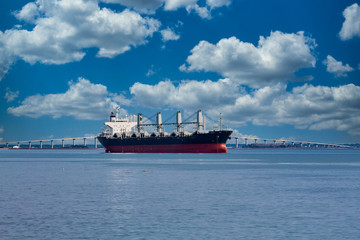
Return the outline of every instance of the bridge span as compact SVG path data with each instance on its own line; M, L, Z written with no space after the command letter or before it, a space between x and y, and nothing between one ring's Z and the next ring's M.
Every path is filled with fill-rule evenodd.
M31 140L11 141L5 142L0 142L0 148L38 148L42 149L44 148L48 149L61 148L82 148L87 147L88 142L86 141L92 139L94 148L98 148L98 143L97 136L89 136L85 137L72 137L52 139ZM239 148L239 139L244 141L244 145L242 146L246 148L251 147L286 147L309 148L311 147L316 148L352 148L346 145L326 143L306 141L300 141L281 139L274 139L253 137L231 136L231 139L235 139L235 148Z
M244 142L244 147L267 147L271 146L276 147L285 146L290 147L307 148L311 147L316 148L351 148L350 146L339 144L335 144L318 142L304 141L300 141L281 139L257 138L259 137L251 137L231 136L233 137L230 137L235 139L235 148L239 148L239 139L242 139Z
M59 148L67 148L72 147L70 148L83 147L87 147L87 140L89 139L93 139L94 143L94 148L97 148L98 143L97 136L89 136L85 137L72 137L62 138L52 139L30 140L12 141L4 142L0 142L0 149L1 147L12 148L35 148L34 145L39 147L36 148L44 149L42 148L54 149L56 145L57 146L62 146ZM80 141L78 140L81 140L81 144L75 144L79 142Z

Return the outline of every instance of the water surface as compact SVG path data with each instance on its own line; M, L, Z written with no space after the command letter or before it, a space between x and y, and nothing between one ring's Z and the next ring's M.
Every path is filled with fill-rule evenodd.
M281 149L231 150L226 154L106 154L101 150L0 150L0 239L360 239L360 150L292 149Z

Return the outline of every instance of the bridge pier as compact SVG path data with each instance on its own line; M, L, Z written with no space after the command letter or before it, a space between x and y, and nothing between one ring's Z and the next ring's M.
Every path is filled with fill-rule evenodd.
M78 137L64 138L54 139L32 140L24 140L9 142L1 142L0 140L0 149L2 145L2 147L11 148L23 148L30 149L37 148L41 149L46 148L52 149L61 148L60 145L60 140L62 148L63 148L67 147L65 146L68 140L71 141L72 138L73 142L73 145L75 148L76 140L81 140L82 138L84 142L84 146L87 147L88 141L86 140L91 139L95 140L94 141L94 149L98 148L98 141L97 136L88 136L86 137ZM33 142L35 142L35 147L33 143ZM45 142L45 145L43 145L43 142Z

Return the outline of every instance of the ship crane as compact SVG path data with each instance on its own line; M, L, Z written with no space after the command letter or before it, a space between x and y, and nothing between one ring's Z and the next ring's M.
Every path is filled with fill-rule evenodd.
M139 132L143 131L143 127L154 126L155 126L157 130L159 133L163 131L165 125L175 125L178 133L184 132L184 128L183 125L192 124L196 125L197 130L198 132L205 131L205 118L202 114L201 110L196 111L197 117L196 121L188 121L182 122L181 112L179 111L177 112L176 117L176 122L174 123L170 123L162 122L161 113L157 113L156 123L143 123L142 118L143 120L143 116L140 112L138 115L138 122L137 127Z
M118 119L118 114L111 114L110 121L105 123L110 128L108 132L102 132L98 137L99 142L106 148L106 152L127 153L223 153L227 152L226 142L233 131L229 130L221 130L223 131L214 130L205 132L205 120L200 109L194 114L187 119L191 118L196 114L196 121L183 121L180 110L176 114L176 123L171 123L163 122L161 112L156 113L156 123L144 123L143 118L143 114L139 113L136 122L131 121L128 117L122 119ZM184 132L184 124L191 124L195 125L195 131L191 133ZM170 134L165 132L165 126L174 125L176 130ZM145 127L154 126L156 130L150 134L145 131ZM134 127L138 131L133 131Z

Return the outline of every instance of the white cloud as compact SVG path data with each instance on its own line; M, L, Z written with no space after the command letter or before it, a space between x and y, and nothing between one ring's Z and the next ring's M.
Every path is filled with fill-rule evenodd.
M180 70L193 71L206 71L217 72L222 76L252 87L260 87L279 82L286 82L290 80L309 80L311 77L298 78L293 74L301 68L314 67L316 60L311 51L316 47L315 40L309 37L304 36L303 32L288 34L277 31L272 33L269 37L265 38L261 36L257 47L250 43L243 42L234 37L220 40L216 45L210 43L206 41L202 41L191 50L191 55L186 59L187 64L180 67Z
M126 105L128 102L120 95L112 94L108 92L106 86L99 84L94 84L87 80L80 77L77 82L69 82L69 89L64 93L41 95L40 94L28 97L17 107L11 107L7 109L8 113L17 116L26 116L36 118L43 116L50 116L54 118L59 118L65 116L70 116L79 119L85 119L89 120L96 119L103 119L111 111L115 105Z
M35 25L36 20L40 15L40 13L38 9L38 5L34 2L31 2L27 4L19 11L15 12L15 15L17 19L22 20L29 23L34 23Z
M10 90L9 88L6 88L6 92L4 98L5 98L7 102L11 102L15 100L18 96L19 95L19 91L15 91L15 92Z
M151 67L146 74L147 77L149 77L155 74L156 73L154 69L154 65L151 65Z
M177 40L181 37L174 32L174 31L169 28L167 28L165 29L160 31L162 36L162 39L164 42L172 40Z
M314 130L329 129L338 130L360 135L360 87L352 84L337 87L315 86L306 84L300 87L295 88L289 92L286 90L287 86L280 83L272 86L268 86L253 90L249 93L244 89L229 79L224 79L216 82L210 81L184 81L176 86L170 81L162 81L155 85L151 85L136 83L129 89L134 98L134 102L143 106L158 108L165 107L182 108L188 111L194 111L198 109L203 109L210 118L217 119L220 111L223 113L223 119L233 127L245 125L250 122L255 125L275 126L289 124L301 129L310 129Z
M202 18L211 18L211 10L221 7L225 6L229 6L231 4L231 0L207 0L203 5L205 6L199 6L198 4L201 0L151 0L153 1L145 0L101 0L102 2L109 3L117 3L122 5L136 10L142 13L153 14L158 9L162 7L166 11L173 11L177 10L181 8L186 8L188 12L194 11Z
M118 103L118 105L125 106L130 106L132 105L132 101L124 96L123 94L109 93L109 95L112 101L116 103ZM120 109L123 110L125 109Z
M7 73L10 68L10 67L15 61L15 56L6 48L1 40L3 35L3 34L0 30L0 82L2 79Z
M131 47L135 47L146 43L146 39L159 29L161 24L158 20L147 17L142 17L137 13L129 10L125 10L119 13L112 11L111 9L99 7L97 1L73 0L43 1L38 1L27 4L20 11L15 14L18 19L26 22L35 24L34 28L30 31L23 29L14 29L6 30L4 33L0 32L0 51L6 53L8 57L1 56L0 62L8 64L0 65L5 69L0 69L0 77L5 74L11 62L11 57L16 56L32 64L39 62L49 64L62 64L75 61L80 61L85 55L83 49L95 47L99 49L97 56L111 58L124 52L128 51Z
M207 7L208 6L201 7L197 4L192 4L194 5L190 5L186 7L186 11L187 9L188 13L191 13L193 11L195 11L201 18L205 19L209 19L211 18L211 14L210 10L212 10Z
M185 8L189 6L195 5L198 0L165 0L165 7L164 5L165 10L176 10L180 8L185 7Z
M350 64L342 65L344 64L340 61L337 61L336 59L329 55L328 55L326 60L323 61L323 64L327 66L327 70L330 74L331 73L335 74L336 77L346 77L348 72L354 71L354 69L353 68L348 65Z
M101 0L102 2L109 3L113 3L120 4L127 7L132 8L142 13L153 14L159 8L163 6L165 0Z
M234 97L239 90L227 79L223 79L215 82L209 80L205 81L183 81L176 86L170 81L162 81L155 85L150 85L139 83L135 83L130 89L131 94L133 94L136 102L141 105L148 107L153 107L155 108L167 106L185 108L191 110L197 110L198 108L209 109L222 106L234 102Z
M345 20L342 26L341 30L339 34L341 39L345 41L357 36L358 37L360 37L360 8L358 4L354 2L354 4L348 7L343 11L343 15L345 18Z
M215 8L225 6L229 6L231 4L231 0L206 0L207 5L211 7L211 8Z
M112 58L129 50L134 47L147 43L147 39L152 37L153 33L158 31L161 25L159 21L150 17L143 17L135 11L143 13L153 13L160 8L166 11L173 11L183 7L190 11L194 11L204 18L210 18L212 9L229 5L232 0L207 0L202 8L198 6L199 0L76 0L35 0L24 5L21 10L14 12L16 18L25 23L27 27L34 25L33 29L28 30L19 25L4 32L0 31L0 80L4 77L13 63L19 58L31 64L38 62L48 64L62 64L82 60L86 53L83 49L92 48L98 48L97 57ZM99 2L120 4L136 11L126 9L121 12L116 12L107 7L99 8ZM164 41L179 39L179 35L167 30L162 33Z
M272 126L276 125L289 124L302 129L308 128L313 130L330 129L334 129L348 132L351 134L360 134L360 87L352 84L336 87L314 86L306 84L303 86L295 88L290 92L286 92L285 88L274 88L266 87L255 91L255 92L238 97L235 104L227 106L223 112L225 117L229 118L234 122L251 122L256 125L263 125Z

